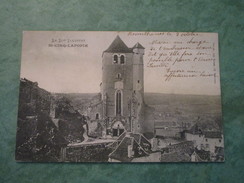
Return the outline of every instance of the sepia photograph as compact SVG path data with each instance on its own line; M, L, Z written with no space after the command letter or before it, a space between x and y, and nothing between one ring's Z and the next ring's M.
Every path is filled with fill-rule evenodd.
M129 162L224 162L224 142L222 118L219 63L218 42L218 33L172 32L140 32L90 31L23 31L18 114L15 159L19 162L106 162L110 163Z

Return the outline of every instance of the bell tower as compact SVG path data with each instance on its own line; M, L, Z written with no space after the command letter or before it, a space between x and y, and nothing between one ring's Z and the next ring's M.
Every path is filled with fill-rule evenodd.
M144 48L138 43L132 48L128 48L126 44L125 44L118 35L108 48L103 52L102 59L102 82L101 89L103 105L103 119L106 123L107 135L118 136L125 131L134 132L132 123L133 123L132 119L138 118L138 106L135 104L133 104L133 97L137 99L138 103L142 106L143 102L144 81L143 80L143 60ZM135 106L137 109L135 111Z
M132 127L131 128L134 133L142 132L142 130L141 123L143 119L143 115L144 99L144 65L143 61L144 49L145 49L140 43L136 43L132 49L133 51L133 86L132 105L132 109L133 113L132 118L132 124L131 122Z
M132 48L133 50L133 90L139 95L140 93L140 97L143 103L144 93L144 65L143 60L144 50L145 48L139 43L138 43Z

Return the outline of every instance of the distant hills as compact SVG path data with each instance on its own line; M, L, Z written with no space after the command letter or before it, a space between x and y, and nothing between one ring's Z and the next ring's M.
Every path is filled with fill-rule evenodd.
M185 113L206 114L217 114L221 113L221 100L220 96L210 95L195 95L173 94L151 93L145 93L144 96L145 103L150 106L152 106L158 111L168 112L170 113L174 112L179 113ZM97 94L99 93L57 93L54 95L63 96L71 101L75 108L82 110L84 110L84 107L88 105L89 101L93 98L99 95Z
M221 100L220 96L212 95L194 95L174 94L152 93L145 93L144 96L145 103L151 106L164 106L168 108L169 110L170 106L174 106L178 108L183 108L187 107L192 106L191 110L195 110L196 112L203 113L201 112L207 113L205 112L212 113L220 113L221 111ZM97 95L99 94L97 93L56 93L55 95L63 96L67 98L77 107L84 105Z
M212 95L193 95L175 94L171 94L151 93L145 93L144 95L145 103L160 109L164 111L169 111L169 112L173 110L175 111L180 110L185 112L194 113L198 113L200 114L205 113L212 114L221 113L221 100L220 96Z
M220 96L214 95L198 95L180 94L172 94L154 93L145 93L144 96L146 103L147 101L149 105L153 105L169 103L178 103L178 104L183 103L200 104L198 103L215 104L219 104Z
M198 123L205 128L216 129L220 127L221 129L221 100L220 96L206 95L195 95L173 94L151 93L144 93L144 100L146 104L154 108L154 112L153 113L154 117L155 125L163 126L173 123L177 125L181 125L183 123L187 124L189 127L196 123ZM98 93L72 93L66 94L59 93L54 95L63 96L70 100L72 104L77 110L81 112L85 111L90 102L94 97L98 97Z

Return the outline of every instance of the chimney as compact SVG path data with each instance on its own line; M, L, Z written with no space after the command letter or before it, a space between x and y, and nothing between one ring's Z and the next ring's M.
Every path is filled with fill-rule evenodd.
M155 137L151 139L152 151L156 151L158 148L158 142L157 137L156 139Z
M134 156L133 146L132 145L128 145L128 157L130 158Z

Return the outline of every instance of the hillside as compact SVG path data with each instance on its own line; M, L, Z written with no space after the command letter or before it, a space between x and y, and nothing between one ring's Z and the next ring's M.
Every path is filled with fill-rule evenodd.
M61 156L60 155L61 148L72 142L83 141L83 131L84 133L83 125L86 124L85 118L75 110L69 100L62 96L59 97L39 87L37 82L33 82L24 78L20 80L20 88L18 118L18 124L16 142L16 160L21 161L25 160L28 161L59 161Z
M56 96L60 97L64 97L68 99L71 103L73 107L81 113L83 113L84 112L91 101L92 99L98 95L98 93L55 93Z

